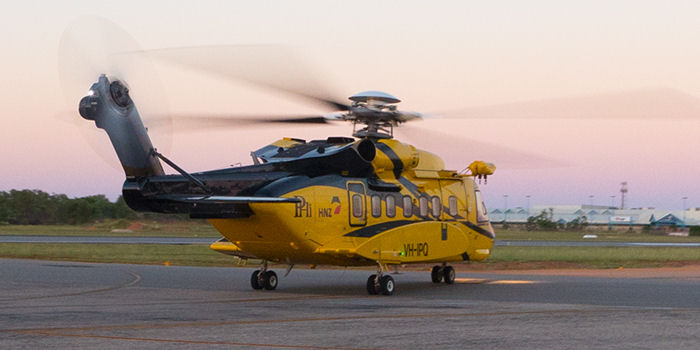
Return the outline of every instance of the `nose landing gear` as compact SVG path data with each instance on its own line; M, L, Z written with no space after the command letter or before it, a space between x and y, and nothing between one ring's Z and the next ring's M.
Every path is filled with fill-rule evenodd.
M366 286L367 290L370 295L375 295L379 294L388 295L393 295L395 288L395 282L393 278L389 275L384 275L383 273L385 269L381 263L378 264L377 274L373 274L369 276Z
M272 270L268 270L268 266L267 261L264 261L261 269L253 272L251 276L251 285L253 289L260 290L264 288L266 290L273 290L277 288L278 282L278 278L276 273Z

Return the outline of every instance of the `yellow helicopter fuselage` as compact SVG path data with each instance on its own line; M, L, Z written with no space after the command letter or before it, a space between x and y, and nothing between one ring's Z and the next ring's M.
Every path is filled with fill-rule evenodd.
M443 161L437 156L392 139L375 141L377 152L372 164L377 179L327 175L293 186L281 197L297 197L300 202L280 204L251 203L250 208L254 214L247 218L215 219L208 220L227 239L212 244L212 249L245 258L252 257L285 264L325 264L345 266L444 262L470 260L481 261L489 256L494 240L493 230L486 214L474 176L445 170ZM288 143L292 139L283 139L277 143Z

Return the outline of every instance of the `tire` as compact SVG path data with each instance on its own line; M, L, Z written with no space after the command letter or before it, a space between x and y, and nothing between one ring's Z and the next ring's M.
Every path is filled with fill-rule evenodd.
M455 269L451 266L446 266L443 271L443 274L444 282L448 284L454 284L456 276Z
M264 283L263 286L266 290L275 290L278 284L278 279L277 274L273 271L268 271L264 273L263 280Z
M441 282L443 278L441 268L441 267L437 265L433 267L431 271L431 278L433 283L439 283Z
M378 291L375 284L376 275L372 274L374 275L369 276L366 286L367 290L370 295L377 295L378 293Z
M392 277L388 275L385 275L381 277L380 282L381 291L383 295L393 295L393 294L395 290L395 283L393 277Z
M260 284L259 276L260 272L260 270L256 270L252 273L250 283L251 281L251 287L256 290L259 290L263 288L263 285Z

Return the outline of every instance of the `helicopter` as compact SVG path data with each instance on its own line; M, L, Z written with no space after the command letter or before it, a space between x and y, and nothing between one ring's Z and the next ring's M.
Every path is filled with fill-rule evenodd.
M455 271L449 262L482 261L490 255L495 236L477 183L494 174L495 165L479 160L474 161L462 171L448 170L439 156L395 139L393 130L403 124L424 119L423 114L398 110L399 98L381 91L365 91L349 96L349 103L327 97L324 89L308 79L310 75L290 52L277 46L229 47L190 47L144 51L130 35L111 21L96 16L76 20L63 34L59 49L59 71L64 93L71 108L70 118L77 121L73 107L79 98L78 114L106 132L124 173L122 196L128 206L137 211L187 215L192 218L205 219L221 233L222 238L209 246L213 250L245 260L258 259L262 266L251 274L250 285L255 290L275 290L280 280L270 265L286 265L285 277L295 265L376 266L377 271L367 278L366 287L369 294L393 295L396 285L387 270L407 264L434 264L430 275L433 283L455 283ZM152 85L155 69L147 70L151 56L220 76L228 70L230 77L309 99L334 113L288 117L208 116L200 114L190 120L198 124L205 120L253 123L314 124L351 123L353 128L352 137L341 136L309 141L298 138L282 138L251 152L252 164L190 173L160 152L151 141L154 114L163 111L163 101L156 101L159 108L151 112L143 102L153 104L162 88ZM291 71L300 73L284 82L305 83L295 86L279 85L280 76ZM252 65L259 66L272 81L249 69ZM176 174L165 174L164 165L172 168ZM85 95L85 85L97 78ZM144 109L143 120L135 101ZM135 82L133 94L127 81ZM147 97L136 92L148 91Z
M441 157L394 139L392 129L402 123L422 118L420 114L400 111L395 106L401 101L390 94L378 91L366 91L351 96L349 104L333 103L342 113L327 117L313 117L283 120L294 123L325 123L330 120L351 122L354 128L353 137L329 137L324 140L307 141L295 138L283 138L252 152L253 165L192 173L188 173L154 147L126 84L102 74L79 103L79 114L107 133L126 176L122 189L124 201L135 211L187 214L192 218L207 219L224 237L211 245L211 249L241 258L262 260L261 268L251 273L250 284L253 289L275 290L278 285L278 275L268 267L272 264L285 264L289 273L295 264L350 266L377 266L377 273L368 276L366 287L369 294L393 295L396 281L387 273L389 266L435 263L431 271L431 282L454 284L456 271L447 263L459 261L481 261L489 257L495 236L476 181L494 174L495 165L481 161L473 161L464 173L446 169ZM180 174L166 175L162 163L167 164Z

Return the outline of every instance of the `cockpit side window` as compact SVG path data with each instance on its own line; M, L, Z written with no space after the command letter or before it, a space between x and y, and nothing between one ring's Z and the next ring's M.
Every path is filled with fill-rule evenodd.
M448 208L448 212L450 216L456 217L458 214L458 201L456 197L457 196L450 196L448 200L449 203Z
M476 209L477 222L481 223L482 222L488 222L489 220L488 214L481 195L480 191L476 190L475 193Z

